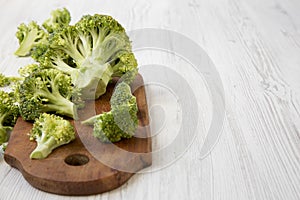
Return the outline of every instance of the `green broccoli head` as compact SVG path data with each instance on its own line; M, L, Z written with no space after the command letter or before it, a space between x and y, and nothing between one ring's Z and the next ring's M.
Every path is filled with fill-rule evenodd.
M71 22L71 17L69 11L65 8L61 9L59 9L51 11L51 17L45 21L42 25L47 31L49 33L48 36L48 41L46 42L42 42L35 45L34 46L31 51L31 56L34 60L38 62L43 59L45 53L49 48L49 42L48 42L56 33L60 31L65 27L69 26L70 20Z
M113 93L111 100L111 111L100 114L92 117L82 122L82 124L89 125L94 125L93 131L93 135L97 138L104 142L117 142L124 138L130 138L134 135L138 125L138 118L137 114L138 110L136 101L136 97L131 94L130 86L124 82L120 82L122 83L118 84Z
M32 48L30 56L36 61L39 62L41 60L43 60L43 57L45 53L49 48L49 44L47 43L41 43L36 45Z
M48 41L48 35L36 22L32 21L27 25L23 23L19 25L18 29L16 33L16 36L19 41L19 48L15 51L15 55L23 57L25 56L29 56L31 53L32 49L36 46L40 44L47 43Z
M116 87L114 91L110 101L111 107L111 112L114 118L114 121L119 128L124 132L123 138L127 138L132 136L134 134L138 124L137 112L138 112L137 104L135 96L131 94L131 90L129 85L124 82L120 82Z
M4 87L10 85L10 81L9 80L4 74L0 73L0 87Z
M94 14L93 16L89 15L83 16L80 21L73 26L70 25L64 28L53 36L49 41L50 47L45 54L39 61L43 66L50 66L56 69L58 69L68 74L72 77L72 83L85 92L82 97L86 99L96 99L106 92L106 88L108 83L112 77L120 77L126 73L137 69L137 63L131 48L131 43L123 27L114 19L110 16Z
M63 28L69 25L69 24L71 20L71 16L69 11L65 8L61 9L58 9L54 10L51 12L51 16L49 19L45 20L43 24L42 25L49 33L53 33L54 32L59 31Z
M1 73L0 74L0 87L3 87L12 85L17 83L23 80L23 77L11 76L7 76Z
M24 120L33 120L38 117L42 113L54 113L66 116L77 120L77 112L78 104L83 103L80 99L80 93L77 89L72 86L70 76L67 75L58 70L54 69L43 69L34 72L25 78L18 88L20 113Z
M120 82L115 88L110 100L111 108L118 107L116 106L126 105L135 104L136 102L136 97L132 95L130 86L126 83L124 82Z
M30 159L43 159L47 157L53 150L61 146L69 143L75 139L75 132L74 128L70 122L66 120L59 116L52 114L43 113L34 121L33 126L30 132L30 140L34 140L37 142L37 146L34 150L30 155Z
M24 78L29 76L36 71L41 70L43 67L37 64L29 64L27 65L22 67L18 69L18 73L21 77L25 77Z
M19 109L14 98L13 93L9 93L4 91L0 91L0 145L3 143L7 142L8 138L9 138L8 133L8 131L12 129L15 124L17 119L19 115Z

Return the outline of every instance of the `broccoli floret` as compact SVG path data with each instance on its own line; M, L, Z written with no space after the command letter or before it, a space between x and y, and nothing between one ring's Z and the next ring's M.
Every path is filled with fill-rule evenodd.
M49 42L48 42L51 38L55 34L60 31L65 27L69 25L71 18L69 11L65 8L61 9L59 9L51 11L51 17L45 21L42 25L47 31L49 33L47 39L48 41L44 41L35 45L34 46L31 51L31 56L35 61L39 62L43 57L45 53L49 48Z
M137 114L138 110L136 101L136 97L131 94L131 90L129 85L124 82L120 82L122 83L118 84L113 93L112 97L110 101L111 105L111 111L100 114L92 117L82 122L82 124L87 125L94 125L93 132L94 136L99 139L103 142L117 142L124 138L130 138L134 135L138 125L138 119Z
M4 87L10 85L11 83L11 82L8 77L1 73L0 74L0 87Z
M11 85L17 83L21 81L23 81L24 78L23 77L11 76L7 76L1 73L0 74L0 87L3 87Z
M43 69L44 68L37 64L29 64L27 65L22 67L18 69L18 72L21 77L27 77L36 71L39 70Z
M119 106L126 105L136 104L136 97L132 95L130 86L127 84L123 82L120 82L115 88L110 100L111 108L115 108Z
M38 45L43 43L47 43L48 41L48 33L46 33L34 20L27 25L23 23L19 25L18 29L16 33L16 36L19 41L19 48L15 51L15 55L22 57L27 56L29 56L33 48Z
M49 42L50 43L50 47L45 54L39 61L42 65L58 69L68 74L72 77L72 83L83 91L82 97L86 99L96 99L106 92L106 86L112 77L119 77L130 71L137 72L137 63L131 48L131 43L123 27L114 19L110 16L96 14L92 16L90 15L83 16L80 21L73 26L66 27L52 37Z
M70 76L67 75L58 70L52 69L44 69L42 70L38 70L27 76L19 87L17 93L18 93L20 112L24 120L33 120L38 117L42 113L54 113L77 119L77 110L78 106L77 103L82 103L80 100L80 93L77 89L72 86Z
M45 53L49 48L49 43L45 42L46 43L41 43L34 46L31 51L30 55L35 61L39 62L39 60L43 59L43 57Z
M43 24L41 25L50 33L52 33L58 31L66 26L68 26L71 20L70 12L65 8L61 9L58 9L54 10L51 12L51 16L49 19L45 20Z
M0 145L3 143L7 142L9 137L8 132L10 130L13 128L19 115L19 109L15 101L15 99L13 95L13 93L9 93L4 91L0 91Z
M75 132L74 128L71 123L67 120L59 116L52 114L43 113L34 121L33 126L30 132L30 140L34 140L37 142L37 146L34 150L30 155L30 159L44 159L56 148L69 143L75 139Z

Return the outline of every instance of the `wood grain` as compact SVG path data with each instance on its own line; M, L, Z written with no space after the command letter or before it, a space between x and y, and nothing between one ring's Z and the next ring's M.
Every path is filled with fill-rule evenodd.
M41 160L33 160L29 158L30 153L36 148L36 142L29 141L28 134L32 127L32 123L24 121L20 116L11 135L10 140L4 155L5 161L13 167L17 168L31 185L41 190L57 194L68 195L89 195L102 193L117 188L123 184L136 172L151 165L151 140L149 127L145 126L149 124L148 111L142 77L139 74L136 79L132 84L132 87L141 86L134 91L134 94L137 98L139 122L139 126L144 128L139 128L136 135L144 136L141 138L136 137L115 143L103 143L93 136L91 126L81 125L80 121L72 121L76 131L76 139L69 144L56 149L46 158ZM78 112L81 121L95 115L110 110L109 101L115 85L116 80L108 86L107 92L96 101L88 101L86 107L82 109ZM116 146L128 153L126 154L121 154L116 150ZM107 166L103 160L109 158L111 165ZM102 160L96 159L99 153ZM122 169L128 169L126 172Z

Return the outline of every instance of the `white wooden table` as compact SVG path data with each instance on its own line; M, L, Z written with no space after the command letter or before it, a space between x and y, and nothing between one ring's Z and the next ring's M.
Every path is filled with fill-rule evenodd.
M213 63L221 79L224 90L224 99L226 103L224 121L218 142L207 156L201 157L201 150L211 122L213 105L204 79L174 54L151 49L136 52L140 66L152 64L174 68L190 84L198 104L197 134L192 143L178 159L167 166L163 157L156 157L153 164L158 168L149 172L136 174L123 186L110 192L86 197L72 197L55 195L40 191L30 186L18 171L6 164L2 157L0 161L0 200L33 199L134 199L253 199L300 199L300 65L300 0L221 0L217 1L193 0L141 0L129 1L108 0L104 1L64 0L41 1L37 0L0 0L0 70L7 75L16 75L18 68L33 61L26 58L17 58L13 54L17 47L16 28L22 22L36 21L41 23L48 17L51 10L63 7L70 9L73 24L84 14L104 13L115 17L128 31L147 28L153 28L172 31L181 34L203 48ZM153 141L153 147L158 150L169 143L182 121L180 117L185 108L178 105L167 88L149 84L147 88L148 100L152 119L151 128L158 136ZM173 78L166 69L164 78L172 83ZM146 76L150 83L156 74ZM191 115L189 121L194 120Z

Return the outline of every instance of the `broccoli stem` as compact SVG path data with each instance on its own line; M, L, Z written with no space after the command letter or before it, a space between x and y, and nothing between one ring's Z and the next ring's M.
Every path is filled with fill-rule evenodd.
M77 69L75 68L73 68L66 64L63 60L59 59L58 58L55 62L54 60L55 65L53 67L67 74L71 75L75 73L76 73Z
M42 96L47 97L49 101L45 103L45 111L48 112L54 112L54 111L58 114L64 115L68 117L70 117L76 120L78 119L77 111L77 107L74 103L62 96L61 95L57 88L53 85L52 88L53 88L52 93L49 91L48 90L36 91L36 94L38 94Z
M104 65L96 63L90 63L88 62L84 64L86 70L79 74L78 78L76 83L73 84L77 85L77 87L82 89L82 97L85 99L98 99L99 97L100 96L106 92L106 88L108 84L111 79L111 75L113 74L113 70L110 64L104 64ZM101 77L101 79L98 78ZM97 66L99 67L94 67Z
M23 56L24 57L29 55L30 53L30 51L35 41L34 42L35 38L36 37L32 37L38 35L38 31L36 30L32 30L32 32L30 34L26 35L24 39L21 43L19 47L15 52L15 55L19 56ZM36 32L33 32L34 31Z
M0 127L3 127L3 125L2 125L4 121L4 120L8 114L9 113L3 113L5 114L1 114L0 117Z
M76 120L78 119L77 108L77 107L75 104L68 100L60 96L58 96L58 98L53 100L48 104L46 104L46 105L49 110L50 111L54 111L58 114L59 114L70 117Z
M41 139L42 140L37 142L37 146L34 150L30 155L30 158L33 159L41 159L45 158L51 153L54 148L56 148L57 144L56 139L55 141L54 137L47 138L46 136L43 137L44 134L43 134Z
M95 120L96 121L99 116L100 115L96 115L94 116L89 118L81 122L83 125L94 125Z
M85 60L84 56L78 50L77 45L79 41L79 38L75 39L75 41L74 42L69 32L66 36L62 36L62 39L66 41L67 41L66 45L63 47L60 48L73 58L76 58L76 61L80 63Z
M69 104L61 104L61 102L60 101L60 105L52 104L47 105L47 108L48 106L50 112L53 111L54 111L58 114L66 116L76 120L78 119L77 108L75 104L73 103L67 102L65 102Z

